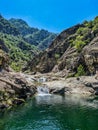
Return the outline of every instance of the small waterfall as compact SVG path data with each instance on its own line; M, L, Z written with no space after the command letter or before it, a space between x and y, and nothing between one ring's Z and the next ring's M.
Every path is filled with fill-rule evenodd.
M45 95L50 95L49 90L46 86L38 86L37 89L37 94L42 96Z
M44 77L42 77L38 79L38 83L39 82L41 83L46 82L47 79Z

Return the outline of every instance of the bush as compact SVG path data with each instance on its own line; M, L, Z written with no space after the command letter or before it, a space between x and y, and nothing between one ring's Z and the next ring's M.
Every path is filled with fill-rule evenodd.
M98 16L96 17L95 18L93 22L95 24L97 24L98 22Z
M96 33L98 33L98 23L93 27L93 31Z
M56 59L59 59L60 58L60 54L56 53L55 56Z
M82 65L79 65L77 69L77 72L75 76L77 77L80 76L86 75L84 68Z
M84 36L86 33L87 35L90 30L88 27L82 28L84 27L81 27L77 30L77 34Z
M74 42L73 41L73 45L77 50L79 53L86 44L82 39L83 37L82 36L78 36Z
M83 32L84 28L82 27L80 27L77 31L76 33L81 35Z
M19 63L13 62L11 64L11 68L17 72L21 71L22 67L23 66Z

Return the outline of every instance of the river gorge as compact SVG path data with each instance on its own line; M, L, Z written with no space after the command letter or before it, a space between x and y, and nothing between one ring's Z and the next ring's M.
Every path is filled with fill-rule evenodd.
M8 20L4 18L0 15L0 130L98 130L98 16L91 21L86 21L80 24L78 24L67 29L58 34L54 33L51 33L46 30L34 28L30 27L24 20L20 19L13 19ZM64 14L65 7L63 12Z

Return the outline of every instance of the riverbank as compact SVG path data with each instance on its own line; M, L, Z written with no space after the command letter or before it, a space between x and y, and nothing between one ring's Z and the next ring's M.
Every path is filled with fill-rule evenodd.
M44 87L49 89L49 93L51 94L68 95L77 94L83 96L97 95L98 93L98 82L95 76L83 76L76 78L78 77L67 78L63 78L60 76L54 75L53 73L49 73L45 74L37 73L36 75L30 74L26 74L19 72L17 73L13 71L8 72L4 70L3 69L0 73L0 109L2 109L12 107L16 105L19 105L25 102L26 100L27 99L33 96L37 93L37 87L41 86L41 87L45 88Z
M63 78L63 79L53 81L45 82L45 83L48 87L49 88L51 93L57 94L61 93L59 94L69 94L67 95L73 94L77 94L85 96L88 96L97 94L97 90L96 88L98 87L94 88L94 84L96 83L96 85L98 81L96 80L94 76L90 77L92 76L84 76L82 77L77 77L79 78L74 77L66 79Z
M68 78L56 75L53 73L42 74L38 73L39 74L33 75L34 80L35 78L37 82L38 81L42 82L41 83L40 85L43 87L47 87L48 88L50 93L53 94L62 94L60 95L64 94L62 95L66 94L70 95L71 94L78 94L82 96L98 95L98 78L97 80L96 75L92 76L88 76L72 77Z
M43 80L42 84L43 88L44 86L48 88L51 94L63 94L63 95L67 94L71 95L69 94L78 94L84 96L97 95L98 93L98 80L96 79L96 75L94 76L84 76L78 77L64 78L60 77L62 76L57 76L52 73L47 73L49 74L41 74L33 76L36 78L40 78L38 79Z
M32 96L36 93L36 87L34 83L35 82L32 82L28 80L24 77L20 74L22 73L17 73L12 71L8 72L4 70L3 69L0 73L0 109L8 108L13 106L18 105L25 102L26 99Z

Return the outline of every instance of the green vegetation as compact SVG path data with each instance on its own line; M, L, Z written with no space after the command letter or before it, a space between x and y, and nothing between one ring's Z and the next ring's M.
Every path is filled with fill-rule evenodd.
M79 52L80 52L85 44L85 42L84 42L80 40L81 41L76 40L75 43L75 47L78 51Z
M76 32L76 36L75 40L71 40L72 42L71 41L71 46L73 46L78 50L76 51L81 52L83 47L88 44L91 40L92 39L91 34L92 31L96 31L97 34L98 29L97 31L98 27L97 29L97 23L95 26L94 22L90 21L90 22L85 21L83 25L85 26L83 27L78 28L78 30Z
M97 35L98 37L98 15L94 20L90 21L84 21L82 25L80 25L82 26L78 28L74 34L75 35L70 35L71 38L69 40L70 46L75 48L77 52L77 55L80 55L84 47L90 43ZM81 76L86 74L86 73L82 65L80 65L76 68L77 70L77 72L75 76ZM70 60L69 58L69 63L67 64L70 64Z
M98 23L93 27L93 31L96 33L98 33Z
M56 36L56 34L48 32L49 31L44 30L40 30L36 28L32 28L24 21L20 19L12 19L8 20L4 19L0 14L0 44L2 47L2 49L8 53L11 60L10 61L10 65L14 70L19 71L20 71L25 64L32 59L35 54L39 52L40 52L40 50L46 49Z
M55 56L56 59L59 59L60 58L60 54L56 53Z
M0 32L8 34L17 35L19 35L20 34L17 28L12 25L5 19L0 15Z
M46 66L48 62L48 58L45 58L45 57L44 53L47 57L47 52L46 53L43 52L44 58L41 58L42 57L38 55L40 51L44 50L45 49L50 45L57 35L53 33L51 33L45 30L40 30L36 28L32 28L24 21L20 19L13 19L7 20L0 16L0 45L2 45L4 50L8 53L9 53L10 59L11 57L10 65L14 70L19 71L21 70L22 66L23 66L29 61L33 58L33 63L31 62L27 63L29 64L29 68L33 66L34 64L34 70L38 63L40 63L40 59L44 62L46 63L42 65L44 65L45 66L45 71L47 67L49 72L52 68L50 64L50 68ZM48 53L50 54L49 59L52 62L54 59L55 63L59 63L60 62L58 61L63 59L63 62L61 62L63 65L62 69L64 69L65 65L72 69L74 69L76 73L76 68L77 70L77 72L76 76L79 75L84 75L85 73L83 66L81 66L81 65L77 68L78 64L78 62L77 64L80 55L84 47L90 43L98 34L98 18L97 16L94 20L87 22L89 21L84 21L84 23L83 24L77 25L69 29L68 29L62 33L62 35L58 36L57 40L54 41L50 48L46 50L51 52ZM72 61L71 60L72 56L74 57L73 61ZM68 51L70 52L66 52L66 50ZM66 34L63 35L63 33L64 33ZM68 49L69 46L69 51ZM34 58L32 57L35 56ZM44 61L43 60L45 59L45 61ZM72 62L73 62L73 64L71 63ZM37 58L36 56L37 54ZM61 57L62 55L62 59ZM64 61L64 65L63 63Z
M31 53L32 49L33 50L37 51L37 47L36 47L33 45L29 44L22 39L23 38L19 36L17 37L12 35L4 34L0 33L0 36L8 49L9 54L10 58L11 59L10 64L13 69L17 71L20 71L23 65L30 60L32 54Z
M83 39L83 36L80 36L80 35L76 37L75 41L73 41L73 44L75 48L76 48L79 53L86 44L82 39Z
M60 71L64 70L66 68L68 69L70 73L74 73L75 74L77 72L76 76L80 75L84 75L86 70L86 74L88 74L90 73L88 69L85 69L85 72L83 67L84 66L86 66L87 62L85 59L86 59L86 52L90 53L89 50L85 52L85 46L91 45L92 43L92 45L96 43L97 45L98 29L98 18L97 16L94 20L90 21L85 21L81 24L78 24L70 28L65 30L53 41L51 45L47 50L43 52L41 56L39 55L33 60L26 66L26 70L30 69L31 71L35 71L37 70L43 73L49 72L53 70L53 68L57 65ZM80 65L78 68L79 63L80 64L82 64L83 66ZM53 64L49 64L50 61ZM41 64L41 68L40 66ZM94 40L96 41L93 41Z
M10 23L15 27L16 27L20 34L23 36L24 40L32 45L34 45L38 47L38 49L43 50L47 48L56 37L57 35L53 33L46 31L48 30L42 30L44 29L40 30L36 28L32 28L24 21L20 19L13 19L13 18L9 20Z
M96 17L93 21L89 21L88 23L88 21L84 21L83 23L83 27L78 28L75 34L77 36L75 38L70 40L70 45L75 47L79 53L80 52L81 52L83 47L89 43L92 39L97 32L98 34L98 17Z
M80 64L77 69L77 73L75 75L76 77L86 75L84 68L81 64Z

